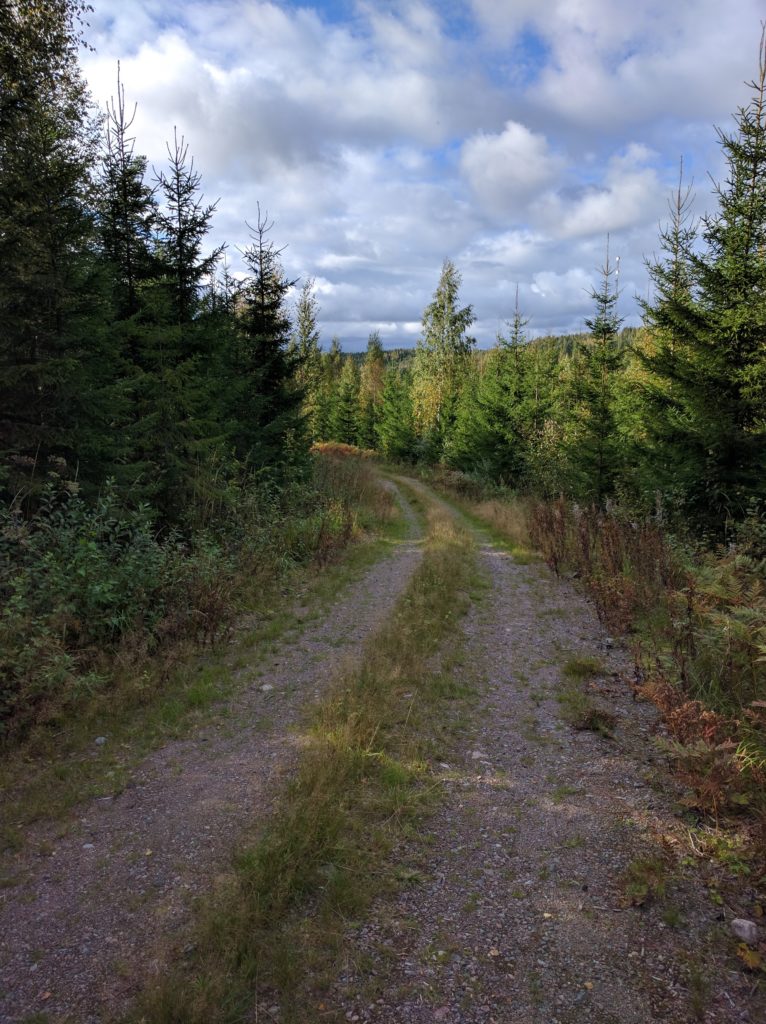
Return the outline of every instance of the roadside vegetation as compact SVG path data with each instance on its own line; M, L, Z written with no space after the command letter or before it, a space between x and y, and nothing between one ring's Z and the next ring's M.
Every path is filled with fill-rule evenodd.
M737 543L726 550L707 550L676 539L656 522L634 522L616 510L584 509L563 500L534 507L530 520L533 539L553 570L581 580L592 598L600 618L609 631L626 636L635 656L639 691L654 700L663 712L673 740L665 746L694 790L700 809L711 814L750 812L766 830L766 595L764 588L766 559L760 518L754 516L741 524Z
M72 805L86 798L121 791L136 760L153 748L199 723L250 677L240 671L298 625L293 605L324 607L348 581L402 538L405 522L390 490L382 484L371 463L351 453L326 450L312 457L312 476L288 492L275 492L264 506L263 491L242 496L220 532L188 544L158 537L148 525L129 523L104 501L89 509L70 496L52 524L44 511L32 522L14 521L6 581L14 596L0 613L0 651L5 674L5 729L0 779L4 823L0 846L13 850L24 842L24 825L37 819L65 816Z

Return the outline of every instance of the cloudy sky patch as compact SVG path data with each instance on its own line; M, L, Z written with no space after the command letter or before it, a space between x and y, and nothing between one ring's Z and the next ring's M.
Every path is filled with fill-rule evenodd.
M95 0L88 37L96 52L83 52L83 64L95 99L103 105L115 91L118 58L129 103L138 102L137 146L159 170L175 125L189 143L209 201L221 197L210 242L228 241L228 258L235 270L259 204L275 222L273 234L290 278L315 278L325 346L336 332L347 349L363 348L369 329L380 329L385 345L413 344L444 258L453 258L464 275L463 300L475 307L480 344L489 344L512 311L516 285L533 334L579 330L592 309L588 293L603 261L607 232L622 264L621 314L638 324L635 294L647 292L643 258L654 250L681 156L694 179L698 212L713 208L708 171L720 176L722 165L713 125L731 128L731 114L750 95L743 82L754 77L762 10L759 0L648 0L631 6L614 0L280 0L221 0L205 3L170 0Z

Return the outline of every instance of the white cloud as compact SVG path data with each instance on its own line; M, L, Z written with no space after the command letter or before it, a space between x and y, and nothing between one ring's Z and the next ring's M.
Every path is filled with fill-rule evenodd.
M642 254L656 247L657 227L681 152L697 180L701 206L709 205L705 172L722 173L712 122L722 123L748 93L741 83L755 72L761 0L651 0L630 6L602 0L463 0L482 31L463 33L449 17L461 6L428 0L359 0L346 18L328 16L320 5L244 0L132 0L97 0L89 38L98 51L82 55L88 78L100 102L114 94L118 56L129 103L138 100L137 147L159 168L175 124L186 135L209 200L221 196L210 245L226 238L234 270L258 201L270 212L289 277L316 277L325 335L337 330L348 343L363 344L371 328L385 324L384 338L414 340L445 255L456 259L464 279L462 297L480 316L475 332L487 343L512 309L516 282L533 331L574 329L590 311L588 292L608 231L623 257L625 315L633 315L632 290L645 290Z
M534 219L546 228L552 236L561 239L568 239L586 235L599 235L631 228L657 219L664 191L655 168L646 164L654 156L641 144L631 144L623 152L612 157L609 161L602 181L579 189L570 195L564 190L548 193L537 201L532 210Z
M508 214L516 210L519 202L539 191L556 176L561 166L561 160L551 152L546 138L541 134L532 132L524 125L514 121L507 121L502 132L498 134L479 133L468 138L463 144L461 156L461 171L485 208L494 215Z

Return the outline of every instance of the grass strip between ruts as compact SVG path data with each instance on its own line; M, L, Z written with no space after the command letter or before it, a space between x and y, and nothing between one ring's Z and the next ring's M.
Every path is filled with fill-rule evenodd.
M323 1003L337 968L350 920L358 919L373 898L393 888L403 875L390 855L398 840L411 833L437 794L427 764L442 755L454 724L448 709L452 702L467 698L471 688L457 678L461 643L457 622L467 609L477 572L474 545L445 508L430 502L426 512L428 527L424 556L390 618L367 644L360 663L341 671L328 696L318 705L304 741L299 768L266 828L237 854L232 874L203 902L186 959L180 958L148 986L128 1020L159 1024L224 1024L257 1019L256 1003L266 1007L279 1003L281 1021L333 1020L333 1008Z

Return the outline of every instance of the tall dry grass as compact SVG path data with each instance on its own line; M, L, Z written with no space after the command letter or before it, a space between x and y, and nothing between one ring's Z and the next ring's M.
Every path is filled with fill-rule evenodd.
M706 810L750 810L766 822L766 561L742 550L692 551L672 539L658 522L633 520L616 510L584 508L562 500L534 505L530 523L532 539L554 571L575 576L586 587L606 628L629 637L643 690L661 709L672 734L671 752Z

